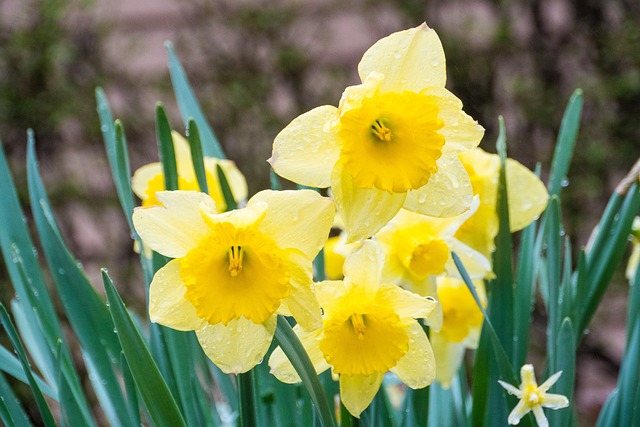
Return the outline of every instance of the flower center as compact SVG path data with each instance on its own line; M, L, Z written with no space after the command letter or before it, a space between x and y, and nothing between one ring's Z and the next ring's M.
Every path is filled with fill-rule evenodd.
M350 318L353 328L356 333L359 340L364 340L364 335L366 331L366 326L364 322L364 319L362 314L357 313L352 315L351 314Z
M524 399L526 403L529 407L534 407L540 405L542 398L539 393L536 386L536 388L526 394L525 399Z
M404 192L424 186L437 170L436 160L442 155L442 148L445 142L444 137L437 132L444 126L442 120L438 118L439 111L438 100L434 97L406 91L401 93L389 92L362 99L360 106L348 110L340 116L338 134L342 142L340 157L346 171L352 178L356 186L362 188L375 188L391 192Z
M374 135L380 139L380 141L387 142L391 141L392 137L391 130L387 127L385 125L380 119L376 119L371 126L372 131L373 135Z
M236 277L243 267L243 263L244 251L241 246L237 245L233 245L235 246L231 246L228 252L229 258L229 271L232 277Z
M452 282L459 282L455 279L445 278L439 282L438 291L438 295L443 313L443 324L440 333L444 335L449 342L460 342L467 338L472 330L481 328L483 320L483 316L472 295L464 285L458 284L449 284Z
M417 245L412 252L409 264L409 268L413 274L420 278L423 278L430 274L437 275L445 271L445 264L449 257L449 247L442 239L432 239L430 241Z

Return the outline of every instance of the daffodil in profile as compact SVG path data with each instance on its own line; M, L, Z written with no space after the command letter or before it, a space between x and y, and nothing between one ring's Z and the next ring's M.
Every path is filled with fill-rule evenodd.
M436 379L443 388L449 388L453 378L463 362L465 350L477 348L484 317L474 298L462 280L458 278L441 276L437 280L437 288L438 300L442 309L442 325L439 331L430 330L430 338L434 353L437 368L436 373ZM486 295L483 279L473 281L476 290L482 302L486 305Z
M500 160L498 155L488 153L479 148L463 153L459 156L470 178L474 195L480 196L480 204L476 213L466 220L457 232L456 237L473 248L490 258L495 246L494 240L498 232L499 222L496 211L498 184L500 169ZM506 175L508 204L510 219L510 231L514 232L522 229L534 221L546 208L548 197L547 189L540 179L531 171L515 160L508 158L506 162Z
M424 388L434 380L435 370L433 353L427 336L416 319L428 317L436 304L434 298L425 298L402 289L396 285L379 282L384 256L378 245L371 241L364 241L361 246L349 255L344 265L345 281L326 281L316 284L316 294L324 311L323 328L313 331L306 331L298 326L294 328L318 373L330 368L339 376L341 400L350 413L358 417L371 402L381 385L386 372L391 371L411 388ZM272 373L281 381L292 384L301 380L282 351L278 347L269 360Z
M215 202L219 212L223 212L228 209L221 189L217 171L218 164L224 173L235 201L245 201L247 197L247 185L246 180L233 161L205 156L204 161L206 178L209 194ZM165 190L165 184L162 163L156 162L142 166L135 171L131 182L133 192L142 200L142 206L152 206L161 204L156 196L156 192ZM178 175L178 189L200 191L193 165L189 143L177 131L172 131L172 137L176 159L176 164Z
M507 390L509 394L514 395L520 400L516 406L508 416L508 423L511 425L517 425L524 416L532 411L539 427L548 427L549 424L542 408L559 409L569 406L569 400L563 395L547 393L548 389L552 387L562 374L561 370L550 377L542 384L538 386L536 380L533 366L529 363L521 367L521 378L522 382L519 388L503 381L499 380L500 385Z
M173 259L155 274L149 289L149 314L152 321L174 329L185 331L194 330L201 345L208 357L226 373L240 373L248 371L260 361L268 350L275 330L277 314L293 315L302 328L311 330L321 327L320 307L312 291L312 261L326 241L333 219L335 209L332 201L310 190L295 191L263 191L252 197L245 208L217 214L215 202L207 194L191 191L157 192L158 206L135 208L133 222L144 243L157 252Z
M485 130L462 110L462 102L445 88L446 76L444 51L435 31L423 24L415 28L395 33L378 41L364 55L358 66L361 84L349 87L344 91L338 107L320 106L296 118L276 136L270 162L276 174L300 184L322 188L331 187L338 210L344 220L349 242L371 237L402 208L433 216L446 217L457 215L468 209L472 196L469 179L457 155L477 146Z

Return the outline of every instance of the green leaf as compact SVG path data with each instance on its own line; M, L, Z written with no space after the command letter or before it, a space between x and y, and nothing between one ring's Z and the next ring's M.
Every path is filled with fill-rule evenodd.
M0 374L0 395L3 399L0 399L0 421L8 427L25 427L32 426L31 422L21 406L19 401L10 386L5 379L4 375Z
M127 425L127 405L119 385L119 381L114 369L117 363L121 349L113 328L110 316L104 303L86 277L78 262L69 251L62 239L38 170L34 141L30 140L27 152L27 169L30 199L34 218L46 260L56 285L57 292L61 299L70 323L82 345L84 357L93 372L92 383L108 418L112 424Z
M239 423L240 427L250 427L258 425L256 421L257 419L256 414L254 382L254 373L252 369L248 372L237 376L240 407L240 421Z
M614 389L607 399L599 415L596 425L596 427L618 427L622 424L619 423L619 414L618 410L619 404L619 393L618 389Z
M171 128L165 110L161 103L156 104L156 138L164 175L165 189L169 191L178 189L178 174L174 147L171 132Z
M566 179L567 174L572 157L580 124L583 103L582 90L577 88L572 95L565 110L560 129L553 157L548 188L550 196L559 195Z
M24 372L20 360L4 347L0 346L0 370L27 384L28 380ZM52 387L39 376L34 374L34 379L43 393L49 397L57 401L58 399L58 394Z
M217 173L219 180L220 186L226 205L226 210L228 211L233 210L237 208L237 204L234 198L229 184L224 172L218 163L216 166Z
M107 272L103 268L102 276L112 317L126 360L144 403L154 424L158 426L186 426L174 399L147 347L130 317Z
M125 387L128 405L128 413L131 426L140 426L141 424L138 402L138 393L135 386L135 382L133 378L124 354L122 352L120 363L122 370L123 381Z
M186 130L187 135L190 148L193 165L197 180L199 185L200 191L209 194L204 161L204 156L199 131L196 122L190 117Z
M278 176L273 170L274 169L270 169L270 179L271 189L277 191L278 191L282 190L282 186L280 182L280 180Z
M618 384L619 394L620 426L628 426L633 425L634 413L634 409L637 410L640 398L637 394L640 381L640 366L638 362L640 359L640 319L636 319L630 339L622 360L622 365L620 370Z
M530 329L533 307L535 299L535 272L536 262L535 239L537 224L535 221L527 227L521 234L520 249L516 281L514 307L514 336L517 340L514 343L513 356L512 360L515 366L521 366L525 363L529 345Z
M330 407L312 364L302 345L285 318L279 315L275 334L275 338L278 342L284 353L292 364L310 395L317 409L322 425L326 427L334 427L335 423L333 417L333 413Z
M8 335L9 338L17 353L28 381L30 387L35 398L36 403L44 424L52 427L56 426L55 421L39 387L30 368L26 353L15 328L4 305L0 304L0 321Z
M165 46L167 50L169 58L169 69L176 99L185 126L187 126L189 119L192 118L197 124L201 134L204 155L222 159L226 158L222 149L213 131L205 117L191 87L185 72L175 52L171 42L166 42Z
M551 373L556 371L555 361L556 361L555 353L557 349L556 343L560 325L559 322L559 291L561 280L561 262L562 258L561 241L561 221L559 201L558 196L552 196L547 207L543 242L546 246L546 273L548 297L547 302L548 323L547 330L547 352Z
M569 399L570 407L547 412L550 426L572 426L573 409L573 396L575 372L576 352L576 340L572 322L569 317L565 317L561 324L555 345L557 348L555 365L553 369L548 370L548 374L551 375L558 371L562 371L562 374L550 392L563 395Z
M97 107L104 143L111 172L119 199L129 226L133 233L135 233L131 217L133 212L134 202L132 193L130 180L131 176L126 139L122 125L119 120L114 123L113 119L106 96L102 88L98 87L96 90L96 97Z

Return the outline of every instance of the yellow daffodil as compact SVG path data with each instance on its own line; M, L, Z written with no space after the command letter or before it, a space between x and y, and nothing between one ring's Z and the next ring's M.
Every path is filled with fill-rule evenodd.
M478 199L476 196L470 210L458 216L450 218L434 218L408 211L403 209L385 226L374 236L382 245L386 254L386 259L382 277L387 281L397 283L406 289L423 296L437 297L436 288L436 277L444 274L448 276L460 277L451 255L452 250L460 257L472 279L481 279L492 272L490 262L485 256L459 241L454 236L459 227L474 213L478 206ZM434 329L439 331L442 320L442 306L438 306L427 323Z
M357 418L371 402L382 383L384 374L390 370L411 388L427 387L435 378L435 368L432 350L426 334L416 319L428 317L436 304L434 298L425 298L401 289L395 285L380 282L384 255L376 242L366 241L347 258L344 268L345 281L326 281L316 284L316 294L324 311L323 328L313 331L305 331L298 327L294 328L319 374L330 367L339 377L341 398L344 406ZM271 372L280 380L287 383L297 383L300 379L281 349L276 349L269 361Z
M496 211L498 184L500 168L500 161L498 156L478 148L460 154L460 158L469 175L474 195L480 195L480 205L476 213L469 218L460 228L456 234L458 239L490 258L495 247L494 240L498 232L499 221ZM531 171L518 162L512 159L507 159L506 166L507 193L510 218L510 231L514 232L526 227L538 217L546 207L548 199L548 192L541 180Z
M437 283L437 292L443 315L442 326L438 332L431 330L430 337L434 353L437 368L436 373L436 380L445 388L449 387L452 379L462 364L465 350L477 348L480 333L483 321L483 315L475 300L462 280L449 277L439 277ZM481 301L485 304L486 298L483 280L476 280L474 284Z
M219 212L223 212L227 209L220 185L217 170L217 164L221 167L229 184L233 196L236 201L244 201L247 197L247 185L246 180L233 161L208 157L204 157L204 164L209 193L215 202ZM156 196L156 192L165 190L164 174L161 163L156 162L140 167L134 174L131 182L133 191L142 201L142 206L152 206L160 204ZM193 165L189 143L177 132L173 131L172 136L176 158L176 164L178 175L178 185L180 190L189 190L200 191Z
M632 229L630 237L632 245L632 252L630 256L627 264L626 273L626 277L629 282L633 283L638 266L640 262L640 217L635 217L633 222Z
M522 382L519 388L505 382L499 380L500 385L507 390L509 394L514 395L520 400L516 406L509 415L508 422L511 425L517 425L522 418L528 413L532 411L539 427L548 427L548 421L544 413L542 408L559 409L569 406L569 401L564 395L546 393L547 391L558 379L562 373L562 371L557 372L550 377L542 384L538 386L536 380L533 366L529 363L521 367L521 378Z
M276 173L297 183L321 188L331 187L338 209L344 221L350 242L370 237L392 218L403 207L416 212L439 217L450 217L464 212L471 202L472 192L468 176L456 155L476 147L485 130L462 111L462 102L445 88L446 76L444 51L435 31L423 24L415 28L395 33L378 41L364 55L358 67L362 83L345 89L338 108L332 106L318 107L296 118L275 138L272 156L269 161Z
M252 197L245 208L219 214L211 197L205 194L191 191L157 192L160 206L136 208L133 215L134 225L144 243L157 252L173 259L156 273L149 289L149 313L151 321L182 331L194 330L207 356L226 373L240 373L248 371L260 361L268 349L275 331L277 314L293 315L303 328L312 329L321 327L320 307L312 291L312 260L325 243L334 215L334 202L310 190L275 192L265 190Z

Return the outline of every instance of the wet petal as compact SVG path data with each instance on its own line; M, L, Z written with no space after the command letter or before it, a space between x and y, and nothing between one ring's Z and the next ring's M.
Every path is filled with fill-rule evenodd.
M149 289L149 312L150 320L176 330L187 331L199 329L204 325L205 321L197 316L195 307L188 301L184 297L186 291L186 287L180 276L180 260L172 260L158 271L154 276Z
M155 162L143 166L136 170L131 180L131 184L132 190L137 197L143 200L147 197L147 193L150 181L154 178L160 175L163 175L163 171L161 163Z
M490 261L482 254L456 239L453 239L449 242L452 253L453 251L461 260L464 267L471 279L482 279L492 272L492 267ZM451 256L447 262L446 268L448 276L456 277L460 277L459 272Z
M365 240L345 259L344 270L345 276L351 281L358 285L365 286L369 286L377 288L379 283L382 269L384 262L384 254L379 244L370 240Z
M248 190L246 180L244 176L233 161L229 160L212 158L207 157L204 160L209 189L210 193L212 190L212 184L218 187L220 186L217 171L217 166L219 165L223 171L235 201L245 201L248 196Z
M403 205L407 193L393 193L372 188L359 188L355 187L351 178L345 170L344 173L342 167L339 163L334 169L332 177L332 190L338 210L345 224L349 243L370 237L382 228L387 222L393 218Z
M289 254L291 281L291 290L289 296L282 300L291 314L296 320L300 326L307 330L311 330L321 328L322 324L320 305L312 289L313 284L311 266L308 260L297 251Z
M462 214L470 207L473 199L473 192L468 174L457 156L443 156L437 162L438 170L424 187L409 192L403 207L409 210L429 216L440 217L450 217Z
M157 197L164 206L155 206L147 208L135 208L133 215L134 225L144 244L159 253L172 258L179 258L185 256L187 252L197 245L199 241L208 232L209 227L201 216L201 208L215 213L215 205L212 199L207 195L202 193L189 191L166 191L157 193Z
M548 193L545 185L534 173L518 162L512 159L507 159L506 169L507 177L507 185L510 222L510 228L513 233L525 227L538 218L547 205L548 199Z
M438 303L433 297L424 297L414 293L405 290L395 285L389 286L385 285L380 291L384 294L384 300L400 318L427 318L431 315Z
M268 206L267 214L258 227L273 239L280 248L295 248L301 250L311 261L326 243L334 219L335 211L335 205L331 199L320 196L317 192L310 190L284 191L277 191L265 190L254 195L248 203L248 208L255 203L265 202Z
M188 142L181 134L174 130L171 132L175 154L177 171L179 176L183 179L189 181L195 181L196 179L191 153L190 146Z
M313 331L303 331L297 324L293 329L300 340L318 375L331 367L326 361L319 347L319 342L322 335L322 329L317 329ZM269 360L270 372L279 380L285 383L296 383L302 381L290 362L279 346L272 354Z
M304 185L322 188L329 187L331 183L331 171L334 165L338 161L341 145L336 134L327 124L336 118L337 108L332 106L320 106L296 118L276 136L273 145L272 157L268 160L275 172L285 178Z
M325 313L331 312L335 307L333 301L337 299L342 295L347 292L349 286L340 280L326 280L315 284L315 293L318 300Z
M409 349L406 353L390 371L395 374L406 384L413 389L426 387L434 381L436 373L436 365L433 351L424 331L417 321L411 321L410 325L406 328L409 338Z
M340 375L340 396L344 405L353 416L359 418L361 413L367 408L372 401L380 387L384 376L382 373L376 373L367 376L363 375Z
M431 344L433 348L435 363L437 367L436 374L436 378L443 388L449 388L452 380L462 363L465 350L464 344L447 341L442 334L431 334Z
M380 40L367 50L359 64L358 71L362 82L372 72L379 72L385 75L381 88L382 91L408 91L419 92L427 87L444 87L446 82L445 59L442 45L435 31L423 23L418 27L394 33Z
M272 341L276 326L277 316L272 316L266 323L257 324L243 317L231 320L226 327L222 323L210 324L195 332L205 353L223 372L237 374L247 372L259 363L266 353Z

